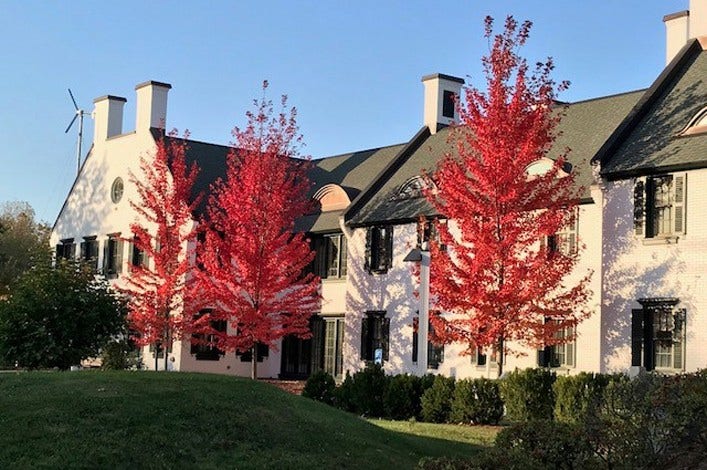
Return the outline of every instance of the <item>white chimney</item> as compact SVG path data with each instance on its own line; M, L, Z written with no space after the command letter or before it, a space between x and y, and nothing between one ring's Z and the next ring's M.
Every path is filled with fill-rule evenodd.
M94 99L94 109L93 113L94 125L94 142L100 142L122 133L123 113L123 108L127 100L122 97L108 95Z
M666 15L663 19L666 29L666 65L670 63L680 50L687 42L690 38L689 33L689 26L690 12L686 10L674 14Z
M432 135L437 132L439 125L449 125L455 121L457 117L456 108L456 100L461 94L461 88L464 83L463 79L443 74L432 74L421 77L424 85L424 124L428 126Z
M684 45L691 39L707 36L707 0L689 0L689 10L678 12L670 15L666 15L663 19L666 26L666 65L673 59Z
M171 88L170 84L153 81L147 81L136 86L137 101L136 106L136 132L147 131L151 128L159 128L164 129L166 124L167 102L167 96L168 92Z

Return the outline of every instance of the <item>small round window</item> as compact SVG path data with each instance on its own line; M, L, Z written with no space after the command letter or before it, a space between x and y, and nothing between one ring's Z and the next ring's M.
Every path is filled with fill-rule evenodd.
M111 189L111 198L114 203L118 203L122 198L124 190L124 184L122 178L118 177L113 181Z

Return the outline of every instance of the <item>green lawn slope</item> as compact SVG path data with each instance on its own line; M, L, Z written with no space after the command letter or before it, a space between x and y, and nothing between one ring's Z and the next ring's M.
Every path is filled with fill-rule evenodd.
M133 372L4 373L0 374L0 468L284 468L413 468L422 456L470 455L484 448L478 445L439 438L416 436L404 431L406 423L397 430L382 428L357 417L307 399L288 394L268 384L230 377L203 374Z

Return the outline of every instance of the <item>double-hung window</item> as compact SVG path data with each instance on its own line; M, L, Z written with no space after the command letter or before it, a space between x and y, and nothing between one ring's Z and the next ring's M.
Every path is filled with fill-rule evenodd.
M56 245L56 258L69 260L74 259L75 255L75 250L76 246L73 238L61 240L59 244Z
M381 363L389 359L389 344L390 318L385 317L386 311L368 311L362 319L361 338L361 359L368 362Z
M99 248L98 241L96 236L87 236L83 237L83 241L80 245L80 254L81 260L85 263L89 265L94 269L98 269L98 258Z
M103 262L103 273L108 278L116 278L120 273L122 269L123 253L123 241L120 237L120 234L110 234L104 245Z
M337 233L313 237L313 243L316 254L314 261L314 273L322 279L342 279L346 277L347 273L347 243L346 236L341 233Z
M393 240L393 227L390 225L368 227L366 241L366 252L365 256L366 268L369 273L374 273L379 274L386 273L390 268L392 264Z
M637 178L634 188L634 227L636 236L648 239L669 239L674 238L685 233L686 221L686 201L687 177L685 173L679 173Z
M211 320L209 326L213 331L208 333L194 334L192 336L191 348L190 353L195 356L195 360L212 361L218 361L225 353L216 346L217 334L226 332L228 323L224 320ZM197 314L196 318L212 313L212 309L203 309Z
M557 343L546 347L538 352L538 364L540 367L563 368L567 368L574 367L576 363L575 350L576 352L576 343L575 339L567 339L575 337L575 327L564 327L556 330L553 335ZM556 320L547 319L546 323L559 324Z
M438 344L429 339L430 336L434 336L433 326L428 322L427 360L427 369L438 369L439 365L444 361L444 344ZM419 317L415 316L413 319L412 354L412 363L418 363L419 343Z
M632 311L631 326L632 366L641 366L648 370L665 370L680 371L684 370L684 359L686 310L676 307L680 300L673 298L647 298L637 300L643 307Z

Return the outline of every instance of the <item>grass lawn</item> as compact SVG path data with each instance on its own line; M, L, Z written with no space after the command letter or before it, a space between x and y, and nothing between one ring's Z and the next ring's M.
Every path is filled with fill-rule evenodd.
M454 456L471 455L484 449L495 433L494 428L473 428L380 420L368 421L307 399L288 394L268 384L238 378L206 374L131 372L54 372L0 373L0 468L36 467L143 468L413 468L422 456Z

